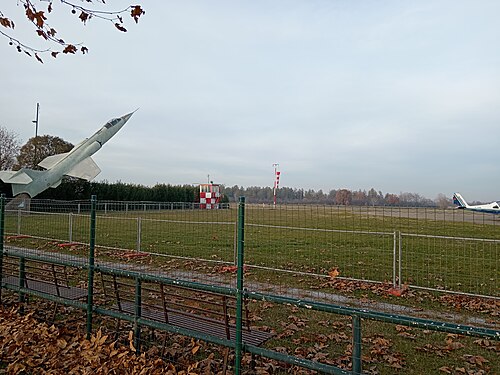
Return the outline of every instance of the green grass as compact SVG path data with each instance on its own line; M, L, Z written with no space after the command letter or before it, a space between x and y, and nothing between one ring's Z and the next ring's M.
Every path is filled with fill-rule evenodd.
M500 296L499 269L499 243L461 239L419 237L414 235L470 238L500 240L498 222L490 219L448 210L340 207L290 206L273 209L266 207L247 205L245 221L245 264L288 271L327 275L332 268L338 268L342 277L371 280L381 282L392 281L395 232L402 232L402 282L420 287L443 289L474 294ZM146 252L234 263L237 212L235 208L227 210L176 210L97 213L97 246L133 250L137 250L139 220L141 230L140 249ZM70 219L72 227L71 241L89 243L89 217L85 215L30 213L22 216L8 215L6 219L6 233L16 233L20 222L21 233L37 237L69 241Z

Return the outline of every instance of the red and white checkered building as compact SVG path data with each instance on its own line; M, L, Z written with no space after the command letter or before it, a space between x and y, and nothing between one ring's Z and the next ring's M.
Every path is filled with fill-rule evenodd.
M221 197L220 186L219 184L215 184L209 183L211 184L200 184L200 209L218 209Z

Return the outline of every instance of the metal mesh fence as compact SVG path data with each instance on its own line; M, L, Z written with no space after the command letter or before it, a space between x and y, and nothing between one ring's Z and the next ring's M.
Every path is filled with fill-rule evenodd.
M6 237L2 260L11 274L2 273L3 286L19 294L45 298L73 308L86 310L88 330L96 322L140 350L156 352L181 367L212 371L236 370L238 347L234 352L235 297L244 297L241 319L248 324L250 333L243 332L246 352L241 359L242 372L276 373L318 371L329 373L361 372L375 373L392 373L403 370L415 374L430 371L479 371L496 374L498 346L475 336L498 339L499 317L496 222L450 211L405 209L292 206L246 206L244 242L236 209L204 210L180 205L110 204L95 212L95 261L89 254L92 220L83 202L79 204L36 210L10 211L5 216ZM244 291L236 281L236 252L245 246ZM93 285L91 304L84 303L88 286ZM436 291L460 292L459 298ZM62 295L69 290L75 293L75 299ZM460 354L460 348L467 348L468 355ZM33 283L20 285L31 276Z
M332 278L343 278L370 281L379 283L391 281L393 277L393 264L395 249L395 233L374 228L372 230L349 210L339 207L281 206L274 208L263 208L251 205L247 208L246 229L246 263L255 275L255 279L260 282L263 288L280 287L280 294L295 295L299 289L315 290L322 284Z
M475 295L489 296L498 298L500 294L498 277L500 249L500 240L420 235L401 233L402 247L402 280L409 285L428 289Z
M490 215L451 210L404 208L319 206L278 206L246 205L246 265L248 269L248 279L256 290L273 289L288 295L297 295L299 289L306 289L309 295L332 279L370 282L377 284L389 284L400 289L408 287L500 298L498 222ZM236 208L204 210L191 203L119 202L97 202L96 242L98 247L97 261L116 260L145 260L142 256L148 256L152 265L162 261L198 280L202 274L219 275L220 282L226 282L236 260ZM30 210L8 210L6 214L6 234L13 245L42 248L56 247L76 251L89 244L89 201L64 202L32 200Z
M191 280L230 285L234 284L234 274L223 271L235 266L235 248L236 210L228 208L211 210L204 210L189 204L166 204L158 209L158 205L150 205L151 210L131 210L134 204L129 203L127 210L101 211L97 215L97 236L96 241L98 248L96 259L97 264L121 263L125 267L132 270L139 269L146 270L151 273ZM139 207L145 207L142 203Z

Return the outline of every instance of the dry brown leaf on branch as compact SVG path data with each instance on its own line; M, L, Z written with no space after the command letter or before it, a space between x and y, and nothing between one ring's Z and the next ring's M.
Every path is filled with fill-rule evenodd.
M89 14L83 11L82 11L79 17L81 21L82 21L85 25L86 23L87 22L89 18Z
M127 32L127 29L120 24L119 23L115 23L115 27L120 31L125 32Z
M137 6L133 6L131 10L131 15L134 19L137 24L139 20L139 17L146 13L145 12L141 7L140 5L135 5Z
M76 52L76 47L73 45L70 44L68 45L64 48L62 52L65 54L71 53L69 54L75 54Z
M9 19L4 17L0 17L0 25L1 25L7 28L11 28L14 29L14 23Z

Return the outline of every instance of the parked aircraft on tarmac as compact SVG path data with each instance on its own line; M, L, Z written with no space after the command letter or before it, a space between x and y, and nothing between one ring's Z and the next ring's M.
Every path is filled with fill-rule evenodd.
M469 205L461 195L460 193L454 193L453 198L453 203L456 204L458 209L464 209L472 211L485 213L496 214L500 214L500 202L492 202L487 204L479 205Z

